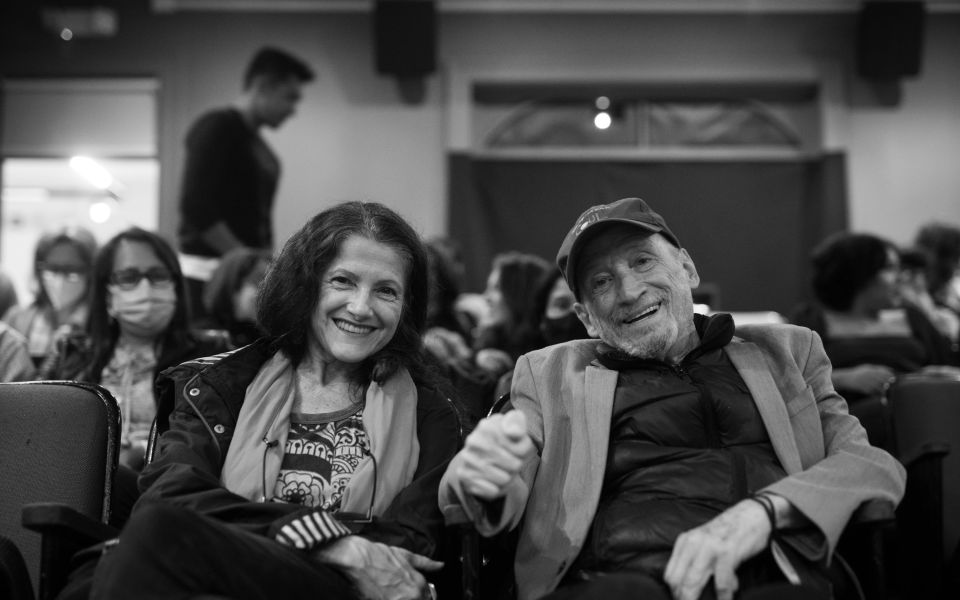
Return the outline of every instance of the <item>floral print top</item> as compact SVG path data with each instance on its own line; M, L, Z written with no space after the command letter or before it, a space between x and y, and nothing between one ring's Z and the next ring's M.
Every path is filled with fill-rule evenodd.
M280 470L274 489L274 500L329 510L337 510L343 491L361 461L370 453L368 440L362 422L362 404L331 413L319 414L291 413L290 426Z

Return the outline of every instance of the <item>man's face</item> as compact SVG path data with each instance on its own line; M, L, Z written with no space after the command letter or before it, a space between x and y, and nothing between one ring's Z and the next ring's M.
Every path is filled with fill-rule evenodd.
M296 107L302 96L302 89L303 83L295 77L290 77L281 80L263 79L255 82L255 99L254 103L256 116L261 123L272 128L277 128L287 119L294 114Z
M695 346L698 340L693 319L692 289L699 285L699 276L687 252L674 246L659 234L646 233L638 227L626 224L613 224L588 242L581 252L576 275L582 300L573 306L591 336L598 337L608 345L635 357L675 362Z

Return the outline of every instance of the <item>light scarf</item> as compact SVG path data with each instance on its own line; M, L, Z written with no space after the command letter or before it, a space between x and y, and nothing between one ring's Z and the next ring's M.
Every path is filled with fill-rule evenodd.
M373 504L373 515L381 515L400 491L412 481L418 463L419 445L417 434L417 389L408 372L402 369L381 385L371 381L366 391L362 419L373 459L368 455L358 465L342 495L340 511L366 514L376 479L376 494ZM282 352L278 352L263 365L247 388L236 426L221 474L221 483L229 490L252 501L266 501L272 498L274 486L280 470L290 425L289 418L294 402L294 366Z

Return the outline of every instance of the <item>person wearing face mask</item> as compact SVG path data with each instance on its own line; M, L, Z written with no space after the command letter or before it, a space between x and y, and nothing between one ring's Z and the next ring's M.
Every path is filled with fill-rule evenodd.
M203 300L207 317L198 322L198 326L225 331L229 337L231 345L236 348L250 344L263 335L262 329L258 325L256 321L257 295L259 286L263 279L271 262L271 255L267 251L244 247L232 250L225 255L217 269L204 287Z
M34 256L34 275L37 285L37 292L34 301L28 306L10 308L2 319L26 338L30 356L38 368L37 377L46 378L50 375L49 366L45 366L59 338L69 335L71 331L82 327L87 315L87 298L91 265L96 251L96 242L91 232L79 227L68 227L42 235L37 243Z
M122 418L120 468L115 485L114 512L117 521L122 521L136 498L136 474L142 466L148 434L156 412L156 401L153 389L154 380L163 369L194 357L218 353L228 349L225 336L190 330L182 277L176 255L168 243L156 234L139 228L131 228L116 235L101 248L93 263L89 312L84 328L61 340L56 350L56 359L50 367L51 377L77 380L100 384L112 393L119 403Z

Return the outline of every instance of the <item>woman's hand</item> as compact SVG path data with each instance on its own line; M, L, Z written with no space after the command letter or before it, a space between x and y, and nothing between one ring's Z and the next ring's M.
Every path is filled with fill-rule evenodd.
M857 392L866 395L876 395L884 393L889 385L896 379L896 373L888 367L874 364L862 364L854 367L840 368L833 371L833 384L840 392L849 391Z
M478 367L496 376L500 376L514 366L514 362L511 356L502 350L494 348L485 348L478 351L475 358L475 362Z
M351 535L337 540L314 552L314 557L322 563L340 569L360 592L362 598L372 600L420 600L432 598L427 583L420 571L438 571L444 564L401 548L370 541L358 536Z

